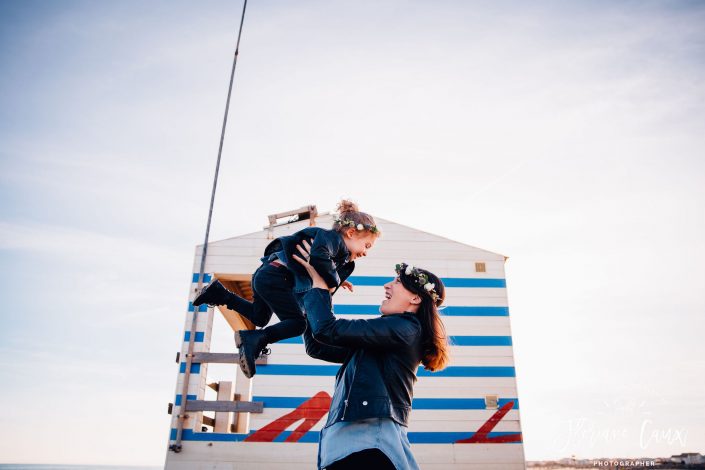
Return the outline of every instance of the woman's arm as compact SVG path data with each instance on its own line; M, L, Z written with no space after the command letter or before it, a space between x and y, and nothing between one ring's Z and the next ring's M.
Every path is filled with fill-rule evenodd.
M343 363L350 352L350 350L346 348L338 347L320 343L319 341L315 340L311 332L311 327L307 323L305 332L304 333L304 340L306 353L311 357L317 359L333 363Z
M421 324L413 319L404 318L400 315L394 315L367 320L352 320L336 319L332 310L331 296L323 279L308 261L309 244L304 241L302 246L297 247L302 256L293 255L296 260L305 267L313 282L313 289L304 295L304 304L312 335L315 340L331 345L350 348L370 348L393 349L403 345L413 344L421 333Z
M340 347L353 348L393 349L414 344L421 333L421 324L413 317L398 315L391 315L368 320L356 320L336 319L333 313L330 293L325 288L315 288L304 295L304 303L307 316L313 338L320 342Z
M310 324L307 321L304 333L304 341L306 353L311 357L333 363L343 363L349 353L349 349L322 343L316 340L312 333ZM313 287L323 289L329 292L326 283L318 273L309 263L309 253L311 246L307 240L302 241L303 247L298 244L297 249L306 260L295 254L292 255L298 262L305 266L312 279Z

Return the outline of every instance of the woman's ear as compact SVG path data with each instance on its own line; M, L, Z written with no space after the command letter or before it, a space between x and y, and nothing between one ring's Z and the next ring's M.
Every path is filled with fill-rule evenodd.
M357 230L354 228L349 228L345 231L345 235L349 238L352 238L354 234L355 234Z
M421 303L421 300L419 296L417 295L410 300L410 301L412 304L417 305Z

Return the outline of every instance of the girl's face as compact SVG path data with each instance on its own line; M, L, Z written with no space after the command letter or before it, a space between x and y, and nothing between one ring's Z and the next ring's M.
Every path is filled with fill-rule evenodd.
M350 254L350 261L353 261L361 257L367 256L367 251L373 247L376 241L377 237L373 234L367 231L360 232L353 228L351 228L344 232L343 236L345 244Z
M382 302L379 310L382 315L403 313L404 312L416 312L421 301L419 296L405 288L397 276L394 280L384 285L385 294L385 298Z

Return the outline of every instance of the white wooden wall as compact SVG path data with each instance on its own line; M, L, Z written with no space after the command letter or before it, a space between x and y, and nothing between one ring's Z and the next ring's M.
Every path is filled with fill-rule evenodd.
M356 284L354 293L341 291L333 298L340 318L373 318L373 310L383 299L382 278L392 279L394 264L403 261L425 268L450 281L447 288L444 321L448 334L460 344L451 346L451 366L444 374L419 374L409 431L415 456L423 469L524 469L523 443L452 443L470 437L498 410L476 405L488 395L497 395L500 400L518 400L515 374L509 373L514 365L506 290L502 285L505 277L503 256L377 218L383 234L366 258L358 261L351 281ZM276 469L315 468L318 432L325 422L325 415L298 443L271 442L238 442L246 435L195 433L201 428L195 420L188 420L182 453L177 454L167 451L167 469ZM334 376L317 374L326 363L307 357L300 339L272 345L267 365L261 365L251 383L254 400L265 402L264 414L251 414L249 428L251 433L293 410L298 399L304 400L323 390L332 395ZM206 272L213 274L251 274L257 267L264 248L269 241L267 230L209 244ZM490 432L490 438L510 433L521 433L518 402ZM196 351L209 351L214 309L198 313L198 331L203 333L203 341L196 343ZM198 372L192 374L188 394L204 399L207 369L205 363ZM275 237L295 232L308 225L306 221L277 227L274 232ZM478 337L495 337L497 345L473 345ZM324 215L317 219L318 226L329 228L333 217ZM197 273L200 263L201 247L197 247L193 271ZM485 262L486 273L475 272L475 262ZM181 394L183 374L178 374L176 394ZM185 332L190 328L192 312L186 314ZM183 357L189 345L186 340L181 351ZM476 286L485 282L493 286ZM174 417L171 438L176 425Z

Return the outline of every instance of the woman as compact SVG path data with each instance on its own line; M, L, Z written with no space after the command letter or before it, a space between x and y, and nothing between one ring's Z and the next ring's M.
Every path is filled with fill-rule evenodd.
M411 451L406 430L408 423L417 368L421 363L429 371L443 370L448 361L448 346L444 328L437 309L445 298L445 289L440 279L428 271L404 264L396 265L397 276L394 280L384 285L385 297L380 306L381 317L368 320L354 320L336 319L333 313L330 293L324 280L308 262L309 245L304 241L304 247L298 246L303 257L294 255L295 259L305 267L313 282L313 289L303 297L309 325L304 335L307 353L312 357L342 365L336 376L336 383L326 425L322 431L319 445L318 468L327 470L358 469L366 465L368 470L389 469L419 469Z

